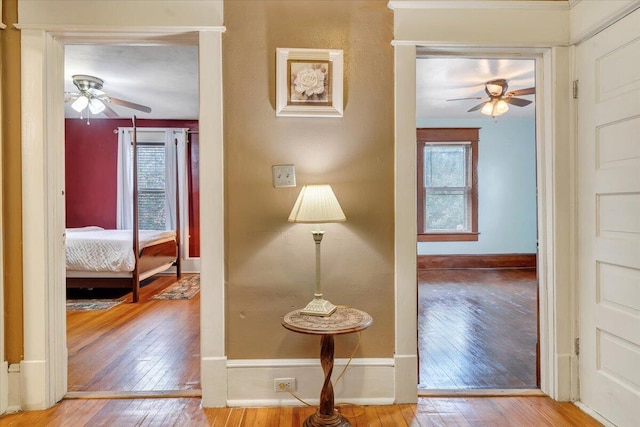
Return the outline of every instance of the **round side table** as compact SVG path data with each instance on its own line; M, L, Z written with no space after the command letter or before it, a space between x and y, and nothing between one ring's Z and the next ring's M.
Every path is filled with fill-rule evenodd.
M295 332L321 336L321 350L320 359L325 377L320 396L320 404L317 412L306 419L303 424L304 427L344 427L351 426L348 420L335 411L334 404L334 393L331 378L334 362L334 335L353 333L367 329L373 322L371 316L365 312L354 308L346 307L339 307L332 315L327 317L304 315L300 314L300 310L293 311L285 315L282 321L284 327Z

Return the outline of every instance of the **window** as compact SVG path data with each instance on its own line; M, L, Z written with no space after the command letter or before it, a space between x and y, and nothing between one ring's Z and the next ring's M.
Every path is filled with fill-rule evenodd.
M146 230L163 230L167 229L166 222L165 199L166 199L165 174L165 162L166 158L164 141L157 143L139 143L137 156L138 166L138 213L139 229Z
M478 142L479 128L421 128L417 130L418 154L418 241L478 241L477 216L477 175L476 168L478 152Z

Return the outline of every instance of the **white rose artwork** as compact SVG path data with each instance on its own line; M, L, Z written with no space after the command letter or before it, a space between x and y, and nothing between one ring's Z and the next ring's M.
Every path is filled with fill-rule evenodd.
M328 83L328 68L326 64L320 63L315 63L311 64L305 63L294 62L290 64L291 68L291 77L292 81L291 102L320 102L325 103L329 101L329 94L327 89Z
M295 91L300 94L303 94L309 97L316 94L320 94L324 92L324 75L321 70L317 69L307 68L298 73L294 81Z
M275 111L277 116L290 117L343 117L343 50L333 49L276 48L276 96Z

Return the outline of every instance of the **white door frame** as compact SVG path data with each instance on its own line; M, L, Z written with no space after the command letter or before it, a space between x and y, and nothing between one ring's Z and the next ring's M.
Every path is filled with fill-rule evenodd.
M64 43L116 44L164 44L187 43L199 46L199 73L201 77L199 86L201 159L201 192L207 195L200 203L201 233L206 236L218 236L202 240L201 249L202 266L201 273L201 380L204 406L225 406L227 394L224 317L224 230L222 100L222 48L221 37L225 27L170 28L164 27L123 29L102 27L98 29L31 25L18 25L22 35L22 142L24 294L24 359L20 365L21 409L28 410L48 408L61 399L67 391L66 317L65 308L64 223Z
M461 56L520 56L536 59L536 140L538 203L538 278L540 297L539 322L541 390L556 400L571 400L577 397L577 363L572 345L575 334L575 314L573 228L573 207L574 194L572 186L573 154L570 139L571 120L569 105L569 49L564 47L542 48L507 48L480 46L442 46L420 41L395 41L395 125L396 130L395 165L395 201L396 343L396 400L402 402L415 401L417 382L417 287L416 270L417 236L416 213L416 147L415 140L416 100L415 74L417 51L438 54L449 53Z

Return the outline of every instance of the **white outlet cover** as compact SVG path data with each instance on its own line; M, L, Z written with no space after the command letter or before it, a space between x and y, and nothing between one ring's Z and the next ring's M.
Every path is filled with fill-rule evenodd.
M288 164L284 165L276 165L272 166L272 179L274 188L296 187L295 168L294 164Z

